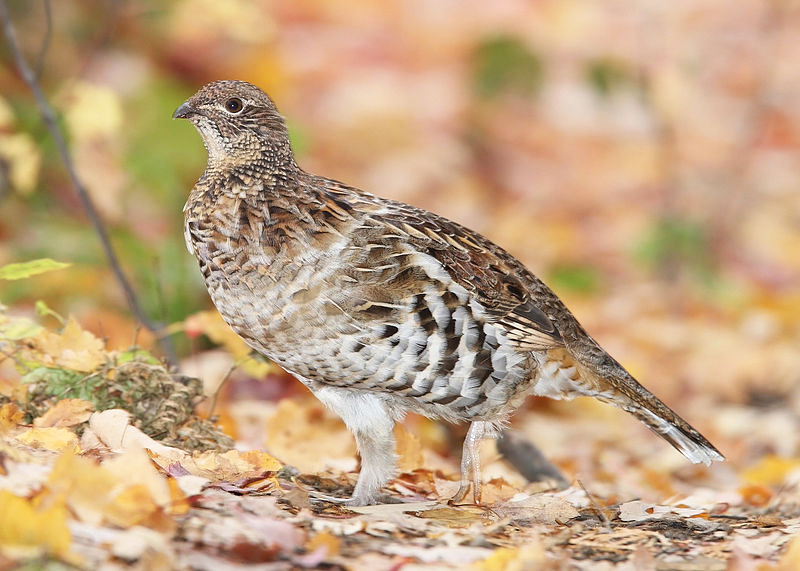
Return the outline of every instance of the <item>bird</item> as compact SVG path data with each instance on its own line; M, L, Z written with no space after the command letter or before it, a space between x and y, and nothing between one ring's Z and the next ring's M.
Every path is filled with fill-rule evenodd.
M495 437L529 394L564 400L587 395L631 413L695 464L725 460L722 454L701 434L632 377L585 330L556 294L511 254L475 231L431 212L304 171L296 162L285 120L270 97L256 85L238 80L221 80L206 84L177 108L172 117L189 120L201 135L208 156L205 170L191 190L184 208L186 246L196 257L210 297L223 319L251 348L285 369L342 419L354 437L360 457L360 471L347 505L358 506L389 501L381 490L395 474L394 424L410 412L452 423L469 422L462 453L460 487L452 501L463 502L472 488L474 503L481 504L479 445L483 438Z

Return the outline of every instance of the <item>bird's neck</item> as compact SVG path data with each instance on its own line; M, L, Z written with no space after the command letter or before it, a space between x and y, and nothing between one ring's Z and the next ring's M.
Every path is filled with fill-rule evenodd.
M209 161L206 170L201 179L206 183L204 186L215 189L215 192L226 196L242 198L261 196L265 197L269 195L283 192L296 181L302 172L291 156L278 161L274 156L268 155L255 160L251 159L239 161L230 158L223 162L215 162Z

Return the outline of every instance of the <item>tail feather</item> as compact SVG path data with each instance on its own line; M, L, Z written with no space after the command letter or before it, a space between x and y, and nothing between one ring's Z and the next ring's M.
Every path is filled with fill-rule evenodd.
M702 463L708 466L714 461L725 461L724 456L700 433L653 394L641 385L619 365L619 369L606 381L615 389L609 398L602 399L633 414L651 430L663 438L693 463Z
M660 401L653 396L655 403L649 403L649 407L639 406L630 408L624 407L638 418L649 428L668 442L689 460L693 463L702 463L708 466L714 461L724 461L724 457L706 438Z
M702 463L708 466L714 461L725 461L724 457L707 439L664 403L640 384L625 369L588 337L591 343L580 347L583 359L579 358L566 347L551 349L547 355L562 368L576 367L579 379L575 384L575 397L579 394L592 396L633 414L649 428L668 442L692 463Z

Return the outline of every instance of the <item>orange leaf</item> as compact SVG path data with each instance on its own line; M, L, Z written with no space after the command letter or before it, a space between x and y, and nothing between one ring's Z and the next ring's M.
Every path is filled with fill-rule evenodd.
M795 458L785 458L772 455L765 457L756 465L742 471L742 479L748 484L768 486L771 485L779 485L783 483L790 472L800 468L800 460Z

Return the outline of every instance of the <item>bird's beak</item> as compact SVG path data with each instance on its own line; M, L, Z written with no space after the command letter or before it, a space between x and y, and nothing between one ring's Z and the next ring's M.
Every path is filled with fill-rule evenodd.
M197 113L197 111L188 101L183 103L177 108L173 114L173 119L178 118L182 118L186 119L191 115Z

